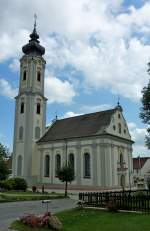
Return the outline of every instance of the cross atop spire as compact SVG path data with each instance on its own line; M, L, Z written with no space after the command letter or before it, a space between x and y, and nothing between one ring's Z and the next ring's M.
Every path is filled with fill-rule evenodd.
M36 26L37 16L35 12L34 17L34 28L36 31Z
M120 96L118 94L118 99L117 104L119 108L120 105Z
M123 109L121 105L120 104L120 96L118 95L117 99L118 97L117 102L117 104L116 109L122 111L123 111Z
M43 47L39 44L41 42L37 39L39 39L39 36L36 29L37 23L37 16L38 15L34 14L34 27L32 33L30 34L30 38L29 43L24 46L23 47L22 49L25 54L33 53L37 55L37 54L40 55L44 55L45 51L45 48Z

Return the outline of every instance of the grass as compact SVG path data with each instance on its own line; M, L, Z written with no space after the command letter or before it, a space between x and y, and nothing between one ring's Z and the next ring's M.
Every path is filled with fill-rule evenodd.
M59 199L64 198L64 194L60 194L50 193L46 194L38 193L28 192L30 191L24 192L18 192L8 191L10 192L6 192L0 193L0 203L6 202L21 201L39 200L50 199Z
M94 210L82 209L84 210L78 209L72 209L74 210L65 211L57 214L57 215L62 222L63 224L63 231L92 231L90 230L99 231L149 231L150 229L150 215L146 214L126 213L112 213L105 211ZM22 224L18 221L16 221L12 224L12 228L13 228L20 231L48 231L48 229L33 229L26 226Z

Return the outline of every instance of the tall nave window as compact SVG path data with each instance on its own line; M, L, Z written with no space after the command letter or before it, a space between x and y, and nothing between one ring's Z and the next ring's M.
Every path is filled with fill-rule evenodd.
M84 156L84 177L86 178L90 178L91 174L91 173L90 164L91 166L90 159L90 154L89 153L85 153Z
M60 154L57 154L55 157L55 176L59 175L58 174L59 169L60 171L61 165L61 158Z
M45 177L49 177L50 169L50 159L49 155L47 155L45 156L45 160L44 167L45 167L44 171L44 175Z

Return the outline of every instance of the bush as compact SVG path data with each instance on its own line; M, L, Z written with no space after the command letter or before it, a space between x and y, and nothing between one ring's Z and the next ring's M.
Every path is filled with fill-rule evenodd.
M21 178L11 178L4 181L1 181L0 183L0 187L5 190L21 190L26 191L27 187L27 183L26 183L25 179Z
M9 179L8 179L2 182L1 187L5 190L13 190L14 188L15 182L13 178Z
M24 216L20 218L20 220L22 223L34 228L39 227L48 227L52 229L53 230L61 230L62 228L62 224L58 218L50 213L51 212L46 212L45 214L41 216L37 216L33 214L29 214Z
M118 204L114 201L110 200L112 201L108 201L106 205L106 208L111 212L116 212L120 209L119 208Z
M25 179L21 178L11 178L14 179L15 182L14 187L13 189L16 190L21 190L26 191L27 189L27 183Z

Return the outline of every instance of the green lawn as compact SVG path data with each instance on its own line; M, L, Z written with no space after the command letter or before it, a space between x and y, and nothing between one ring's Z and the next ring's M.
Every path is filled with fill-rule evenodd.
M79 209L75 209L73 210L65 211L57 214L58 218L59 217L63 224L63 231L149 231L150 229L150 215L143 214L127 213L112 213L104 211L94 210L83 209L83 210ZM22 225L18 222L15 221L12 225L12 228L14 228L21 231L46 231L49 229L35 229L29 228L26 226Z
M4 202L19 201L23 201L36 200L51 199L64 198L64 194L60 194L50 193L46 194L38 193L34 193L29 191L25 192L17 192L10 191L6 192L0 193L0 203Z

